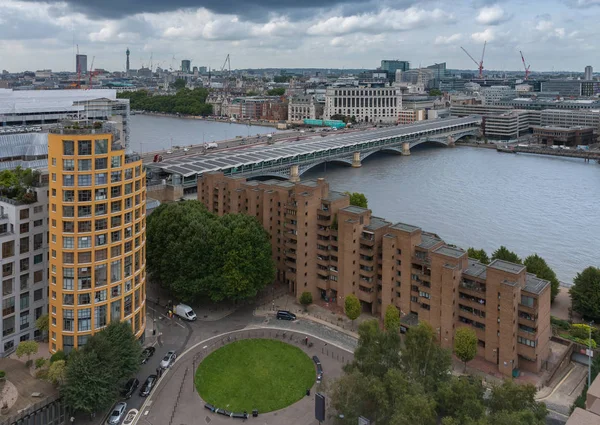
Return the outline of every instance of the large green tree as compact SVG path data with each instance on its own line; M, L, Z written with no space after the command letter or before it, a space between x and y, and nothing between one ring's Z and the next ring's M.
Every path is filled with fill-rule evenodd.
M354 294L350 294L345 298L344 311L347 317L352 321L356 320L360 316L361 308L360 302Z
M571 297L573 310L579 313L588 320L593 320L600 323L600 268L590 266L577 274L573 282L574 284L569 291Z
M384 326L387 331L394 332L398 332L400 328L400 316L398 308L394 304L389 304L386 309L384 319Z
M520 258L517 254L509 250L505 246L502 246L492 253L492 261L497 259L514 263L522 264L522 260Z
M518 423L544 424L547 413L547 409L544 403L538 402L534 399L537 392L536 387L530 384L518 384L507 380L501 385L494 387L487 403L489 413L492 418L503 413L513 415L518 412L516 417L525 418L529 418L532 422L515 422Z
M467 362L468 362L474 359L477 353L478 338L475 332L472 328L462 326L456 330L454 340L454 352L459 359L464 362L465 367L464 369L466 373Z
M199 115L205 116L212 114L212 105L205 102L208 96L208 90L203 88L196 88L192 90L185 88L185 80L183 86L176 91L176 94L170 95L154 95L145 90L140 90L132 92L124 92L118 94L118 98L125 98L130 100L130 105L131 109L174 114Z
M274 88L267 91L267 95L272 96L283 96L285 93L285 88Z
M481 249L478 250L472 247L469 247L467 251L468 257L471 258L479 260L481 263L485 264L489 264L490 260L485 250Z
M548 265L544 259L537 254L533 254L525 258L523 263L526 267L528 272L535 274L538 278L550 281L551 285L551 301L552 303L559 292L560 284L555 272Z
M253 297L275 278L275 269L271 254L271 247L269 237L256 218L245 214L230 214L220 217L207 211L203 204L196 200L161 205L149 216L147 226L147 249L148 269L152 279L168 290L180 301L192 303L201 298L207 297L214 301L229 300L241 300Z
M356 206L364 208L368 208L368 201L366 197L363 193L355 192L346 192L344 193L350 197L350 205Z
M382 378L390 368L400 368L400 351L401 341L398 333L383 331L380 329L378 320L369 320L360 324L358 330L359 338L359 342L354 353L354 361L346 367L347 370L357 369L366 375L374 375Z
M467 376L453 377L447 382L441 385L438 389L436 396L438 403L438 412L445 418L451 418L458 420L457 424L467 424L478 420L485 414L484 395L485 390L481 381Z

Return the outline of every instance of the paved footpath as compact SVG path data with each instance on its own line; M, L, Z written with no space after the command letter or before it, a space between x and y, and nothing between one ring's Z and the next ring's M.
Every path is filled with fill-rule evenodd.
M181 355L175 364L161 379L157 387L142 409L138 424L163 425L177 425L208 424L215 425L236 423L235 419L213 413L204 408L204 403L196 391L194 383L194 372L204 357L226 344L239 339L256 338L280 339L299 347L310 356L318 355L322 363L325 377L322 385L328 381L341 375L343 364L350 362L352 358L351 352L329 341L321 340L312 332L304 332L286 327L276 328L277 323L267 323L265 327L259 328L257 324L240 331L236 331L201 342ZM259 413L259 417L250 419L253 423L263 425L311 425L319 423L314 419L314 394L319 391L319 384L315 384L311 390L311 395L288 407L279 411L263 414ZM303 343L306 336L313 345L309 347ZM309 326L308 323L297 321L300 327ZM216 406L224 409L228 406ZM310 329L319 332L317 328Z

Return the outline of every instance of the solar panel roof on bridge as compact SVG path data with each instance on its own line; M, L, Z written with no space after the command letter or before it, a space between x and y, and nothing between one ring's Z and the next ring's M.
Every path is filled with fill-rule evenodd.
M405 126L372 130L367 130L330 136L321 138L316 138L290 143L251 147L232 151L225 151L203 154L197 154L171 158L159 163L149 163L147 167L160 169L167 173L188 176L235 167L240 167L261 162L294 157L298 155L326 151L330 149L351 146L368 141L374 141L396 136L405 136L452 125L469 124L479 122L480 118L476 116L455 118L431 121L425 121Z

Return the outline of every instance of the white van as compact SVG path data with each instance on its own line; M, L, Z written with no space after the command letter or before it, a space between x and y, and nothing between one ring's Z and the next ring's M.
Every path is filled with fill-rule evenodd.
M195 321L197 318L195 313L191 307L187 305L183 304L180 304L175 306L174 313L180 317L186 320L191 321Z

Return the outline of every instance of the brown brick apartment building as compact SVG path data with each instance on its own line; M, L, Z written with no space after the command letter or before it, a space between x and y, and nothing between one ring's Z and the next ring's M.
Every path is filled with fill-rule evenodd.
M221 173L207 173L198 180L198 197L211 211L221 215L227 213L244 213L256 216L270 235L278 280L285 283L298 299L303 291L310 291L314 298L322 298L343 306L345 297L352 293L358 297L366 311L381 317L390 303L400 309L403 324L409 326L423 320L429 322L437 332L442 346L452 348L455 328L462 326L473 326L479 340L478 355L498 365L499 371L509 376L514 369L538 372L549 354L550 322L550 283L527 273L524 266L497 260L487 266L468 258L464 250L448 245L436 235L407 224L390 222L372 215L370 210L349 205L349 196L331 190L324 179L310 180L294 183L287 181L247 181L243 178L226 177Z

